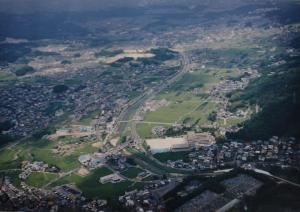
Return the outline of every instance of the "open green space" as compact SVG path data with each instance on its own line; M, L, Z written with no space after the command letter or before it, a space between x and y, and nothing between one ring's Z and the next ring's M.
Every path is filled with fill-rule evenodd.
M154 154L154 157L157 159L162 162L167 162L169 160L174 161L183 159L190 153L188 152L182 151L184 152L174 152L158 153Z
M181 79L173 84L169 89L169 91L182 92L186 91L190 91L195 88L200 88L206 83L209 81L209 75L199 71L196 72L188 73L184 75Z
M96 152L100 149L91 145L86 145L83 147L79 148L75 150L73 154L78 155L92 153Z
M165 99L171 103L167 106L162 107L154 111L146 113L144 119L145 122L158 122L157 124L147 123L141 123L137 125L138 134L144 139L156 137L150 132L154 126L160 125L159 122L164 123L170 123L170 125L162 125L167 127L176 122L179 123L188 123L192 125L193 123L203 124L208 122L208 117L210 113L216 110L217 103L213 102L205 92L223 78L230 76L237 76L237 70L220 69L220 73L215 69L211 70L200 70L185 74L183 78L174 84L167 90L161 93L157 97L157 99ZM195 94L191 91L196 88L200 89L202 93Z
M87 198L94 198L111 199L115 199L120 195L122 195L125 191L134 189L141 186L140 184L132 184L132 183L128 181L124 181L119 183L114 183L116 184L110 183L102 184L99 182L100 178L107 175L112 174L112 173L109 169L105 168L100 168L92 171L88 176L84 177L79 176L75 174L72 174L61 179L60 179L51 185L52 186L56 186L66 184L72 184L79 188ZM134 170L132 170L128 173L131 175L133 174Z
M0 85L3 84L5 84L9 82L10 81L16 80L16 78L13 74L2 72L0 72Z
M10 149L6 149L8 148L1 150L0 153L0 164L12 161L14 159L14 155L16 152Z
M2 149L0 152L0 170L15 169L16 169L20 168L20 164L18 160L14 160L18 158L15 158L17 151L14 151L10 149L6 148L7 149Z
M94 181L94 185L92 186L98 185L100 177L102 177L113 173L108 169L104 167L103 168L99 168L92 171L88 176L84 177L78 175L73 173L62 178L58 180L51 184L52 187L61 185L66 184L72 184L78 187L80 187L81 184L85 182L89 184L93 183Z
M100 112L101 111L95 110L97 111L94 111L84 116L79 120L79 124L86 125L87 125L87 126L91 124L92 120L96 118Z
M20 169L22 160L35 161L42 161L50 165L55 166L59 168L63 171L69 171L80 167L80 162L79 164L78 158L80 155L90 153L97 152L99 149L95 147L94 148L90 142L88 142L80 147L75 148L75 150L67 154L62 154L54 153L53 150L56 145L59 145L59 142L73 143L73 138L69 137L62 137L58 139L53 141L47 139L34 141L32 140L28 141L24 141L14 146L13 149L7 148L0 150L0 170L13 169Z
M216 111L219 103L210 98L207 92L221 80L230 79L238 79L244 72L237 68L208 68L195 71L184 75L182 79L175 83L168 89L159 94L156 98L159 99L165 99L171 104L160 108L155 111L145 113L144 122L158 122L157 124L147 123L139 123L137 126L137 133L144 139L156 137L154 136L151 131L153 127L160 125L159 122L164 123L184 123L192 125L196 123L200 126L212 123L209 117L212 113ZM230 120L227 120L227 125L236 124L244 121L244 119L234 119ZM198 92L192 92L196 87ZM223 124L222 119L218 123Z
M45 186L47 184L56 179L58 175L53 173L39 172L34 172L29 175L30 176L26 179L25 183L30 186L39 187Z
M188 101L178 102L172 102L169 106L160 108L154 112L150 112L145 115L145 121L154 122L173 123L175 122L187 113L193 110L199 103L199 102L192 100Z
M187 116L185 118L189 117L192 121L193 122L199 121L198 122L198 124L206 124L210 122L208 119L210 113L217 110L217 103L216 103L212 101L209 100L201 102L199 106Z
M52 165L56 165L59 168L65 171L68 171L79 167L80 165L78 158L79 155L70 155L64 156L53 153L51 149L40 149L34 148L36 149L32 149L32 154L34 159L38 161L43 161L48 164Z
M16 76L23 76L27 74L32 73L35 71L33 67L26 65L17 65L15 71Z
M126 177L131 178L136 178L140 172L141 173L143 171L142 169L135 167L129 167L128 169L120 173Z
M55 140L60 141L66 143L71 143L78 142L78 139L71 136L61 136L59 137Z
M128 181L124 181L120 183L113 184L113 183L102 184L99 182L100 176L95 177L96 175L91 176L93 177L81 177L77 175L73 174L62 180L59 180L59 182L56 182L53 186L71 183L78 187L84 194L87 198L96 198L113 199L117 199L119 195L125 194L124 193L124 192L129 190L133 190L137 188L139 188L142 186L139 184L132 184L132 183Z
M57 180L49 185L50 187L61 186L59 185L69 184L76 185L80 183L83 179L84 178L76 174L72 173L73 174L68 175Z
M79 184L78 188L82 190L83 194L88 198L97 198L110 199L120 197L118 196L123 195L128 188L132 183L128 181L124 181L119 183L111 183L101 184L97 178L97 181L91 180L86 180Z
M225 123L224 124L224 120L223 119L219 120L218 119L218 123L221 125L219 126L228 126L237 125L241 123L242 123L248 119L246 118L240 117L242 118L235 118L227 119Z
M152 128L158 125L146 123L138 123L136 129L137 127L137 131L139 135L142 139L146 139L151 138L156 136L152 134Z

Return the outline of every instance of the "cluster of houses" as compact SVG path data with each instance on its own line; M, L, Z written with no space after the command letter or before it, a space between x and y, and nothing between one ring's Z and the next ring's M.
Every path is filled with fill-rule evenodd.
M229 143L220 144L216 144L204 147L198 151L194 151L188 154L187 158L174 161L169 161L167 162L169 166L177 168L183 168L195 170L211 170L219 168L238 166L241 166L246 163L250 163L254 166L259 166L262 164L265 166L276 166L283 167L297 165L297 148L295 138L281 139L275 136L270 139L264 141L260 140L249 142L239 142L233 141Z
M185 203L175 210L175 212L183 212L188 211L192 212L201 211L218 211L218 209L225 205L228 201L229 203L229 199L224 197L221 195L216 193L209 190L207 190Z
M128 209L134 211L144 212L145 211L156 211L163 208L158 200L148 189L143 189L145 190L138 190L140 191L135 190L130 192L126 192L124 196L120 196L119 199L120 202Z
M190 181L185 187L184 185L184 188L176 193L178 197L184 197L188 195L193 193L196 189L198 189L202 187L202 183L198 180L194 180Z
M51 195L51 192L40 189L28 187L25 183L21 183L21 189L15 187L7 177L0 178L0 200L1 210L8 211L13 211L17 210L26 211L38 211L43 209L47 209L50 211L58 211L58 208L63 205L63 201L62 201Z
M75 53L70 49L65 48L59 55L40 55L36 60L36 56L32 56L23 55L29 60L35 61L33 65L37 74L42 79L34 81L27 81L20 78L15 84L8 84L0 87L0 102L5 106L0 108L0 116L14 124L6 133L13 136L27 136L42 129L47 127L52 122L61 118L62 116L67 115L76 121L94 111L99 111L99 119L96 124L99 131L105 131L108 124L132 97L131 93L142 93L149 84L148 78L154 76L159 76L163 79L176 71L163 64L148 64L138 63L133 66L126 64L120 66L117 76L109 71L110 66L101 66L102 70L99 71L99 62L95 63L93 67L89 67L91 59L97 61L97 57L93 54L89 54L88 58L83 58L87 55L80 55L88 50L92 51L98 51L87 46L80 51L74 49L82 61L78 63L63 64L59 65L57 61L69 59L72 60ZM12 64L11 66L3 68L3 71L13 73L16 67ZM65 86L65 90L57 92L53 89L57 86ZM64 69L54 74L50 74L57 69ZM77 45L82 46L81 42L73 45ZM56 62L48 63L49 59ZM127 80L122 80L125 75ZM83 83L77 83L78 80Z
M125 170L128 166L127 162L127 158L123 155L119 153L115 154L109 154L106 158L108 164L116 170L121 171Z
M93 200L82 206L83 211L92 212L96 212L101 211L105 208L107 204L107 200L97 199L99 200Z
M119 175L115 173L114 173L112 174L111 174L104 176L99 179L99 182L103 184L110 183L118 183L123 181L125 179L123 178Z
M78 159L79 161L83 166L88 168L91 169L99 168L105 165L106 161L106 157L105 154L96 152L96 153L85 154L80 156L79 157Z
M130 191L131 192L125 192L125 194L119 197L119 201L121 202L124 207L131 211L136 211L140 212L149 211L160 211L165 209L164 205L161 200L160 198L160 194L158 194L157 190L161 189L159 188L164 188L169 186L170 182L170 180L161 180L161 181L144 186L142 189Z
M29 161L23 161L22 164L22 171L19 175L19 178L23 180L24 180L33 172L51 172L55 173L59 171L59 169L58 168L54 166L50 166L47 164L41 161L35 161L31 162Z
M71 203L76 204L82 204L80 203L86 199L82 196L82 192L76 188L72 186L68 185L63 185L61 186L55 187L53 190L54 194L55 194L61 198Z
M219 183L224 186L225 192L220 194L214 192L210 190L205 190L195 197L186 202L174 211L177 212L194 211L216 211L220 212L227 211L235 207L239 207L240 202L245 195L253 195L256 193L257 189L261 187L263 183L256 179L247 175L241 174L232 178L226 179ZM186 186L185 190L187 190L191 186ZM190 194L190 192L183 192L183 194ZM183 197L181 192L178 196ZM197 182L196 185L200 185Z
M74 210L93 211L99 211L99 209L105 207L107 202L103 200L93 200L89 202L82 196L82 192L76 188L72 186L68 185L64 185L53 188L53 190L46 190L32 187L28 186L24 183L21 183L20 188L17 188L13 185L8 177L0 177L0 202L1 210L6 211L46 211L44 210L53 212ZM98 209L98 210L91 210L93 209Z

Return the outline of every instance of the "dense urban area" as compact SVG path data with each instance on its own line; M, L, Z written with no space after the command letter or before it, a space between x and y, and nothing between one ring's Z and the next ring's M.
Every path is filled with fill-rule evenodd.
M300 2L296 0L251 1L247 0L185 1L138 1L133 0L125 6L116 0L106 4L104 0L99 10L59 11L63 8L47 12L17 13L0 11L0 207L1 211L172 211L178 212L293 211L300 211L300 82ZM115 1L118 7L110 7Z

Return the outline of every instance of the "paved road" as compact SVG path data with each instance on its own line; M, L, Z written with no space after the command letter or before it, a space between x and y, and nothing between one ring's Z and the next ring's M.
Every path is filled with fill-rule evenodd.
M74 173L78 171L80 169L78 168L71 170L67 172L62 173L59 177L51 181L42 187L42 188L46 188L48 187L55 182L56 182L61 179Z
M183 53L182 52L181 58L182 62L182 68L176 75L172 77L163 84L156 88L152 90L154 91L146 95L145 101L148 101L152 99L158 94L162 91L166 89L179 80L187 73L191 70L190 65L190 59L187 54ZM134 121L133 119L131 126L131 136L134 140L139 146L140 150L146 153L149 158L150 159L155 162L162 166L169 167L170 169L170 167L153 157L151 153L144 149L143 144L142 146L143 141L137 132L137 123L141 122L139 121ZM141 116L141 111L140 109L136 111L135 117L137 117Z
M21 171L23 169L7 169L5 170L0 170L0 173L13 172L17 171Z
M169 79L166 79L166 83L159 85L158 87L152 88L147 91L141 95L132 100L124 106L124 109L122 110L114 124L113 129L109 132L104 141L104 145L105 144L112 138L113 135L119 134L117 135L122 135L122 134L125 129L127 125L128 120L136 115L140 112L139 109L145 102L150 100L163 90L167 88L175 82L179 80L186 73L190 70L189 64L190 64L189 58L184 54L183 53L181 57L182 65L182 69ZM136 125L135 121L133 121L134 125Z
M133 120L123 121L119 121L122 123L135 122L149 124L154 124L167 125L171 125L175 123L161 122L155 122L145 121L141 121L137 119L131 119Z
M286 183L297 187L300 188L300 184L295 183L290 181L276 176L266 171L259 169L253 169L253 171L257 173L262 174L271 178L279 180Z

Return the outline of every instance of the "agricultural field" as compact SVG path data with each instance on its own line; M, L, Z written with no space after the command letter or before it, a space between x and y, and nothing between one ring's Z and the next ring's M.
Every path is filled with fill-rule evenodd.
M50 165L56 166L63 171L69 171L80 167L80 164L77 158L82 154L97 152L99 149L95 147L89 142L83 143L78 147L68 153L63 154L61 153L56 153L54 150L57 145L62 141L66 141L66 143L72 143L72 139L68 138L68 139L64 138L63 140L58 139L53 141L47 139L35 141L28 141L14 146L14 150L7 148L0 151L0 169L13 169L20 168L22 160L37 161L42 161Z
M183 124L187 124L187 126L198 125L199 127L213 124L214 121L210 119L210 115L218 110L220 102L210 96L211 89L221 81L228 80L239 80L242 75L244 74L245 70L235 67L225 67L221 64L216 65L211 63L209 66L201 69L195 67L192 72L186 73L181 79L166 90L160 93L156 98L158 100L165 100L170 103L166 106L161 107L154 111L146 112L143 122L138 123L137 130L142 139L154 138L158 137L151 132L153 127L158 126L168 127L175 123ZM251 51L245 51L242 49L223 49L220 53L214 50L207 50L208 57L214 58L223 57L227 57L232 60L241 53L250 55ZM222 120L216 120L218 125L221 127L226 127L244 122L247 118L236 118L232 119L228 119L226 123ZM202 54L200 50L200 53L194 53L197 54Z
M73 184L77 186L78 186L83 182L87 180L96 180L96 181L94 182L99 182L99 179L99 178L113 173L109 169L105 168L100 168L92 171L88 176L84 177L78 175L73 173L64 177L60 179L59 179L52 184L51 183L52 188L54 186L66 184ZM98 178L97 181L96 179L97 178Z
M144 120L146 122L159 122L173 124L171 123L177 122L186 114L193 110L198 106L199 102L195 101L193 99L189 101L177 102L172 102L169 106L160 108L156 111L147 113Z
M140 172L141 173L143 171L142 169L135 167L129 167L128 169L120 173L126 177L131 178L136 178Z
M88 176L84 177L79 176L75 174L72 174L61 179L51 184L52 187L65 184L72 184L79 188L84 194L88 198L106 198L110 199L115 198L122 194L128 190L132 190L141 185L137 184L133 184L132 182L126 181L114 184L112 183L101 184L99 181L99 178L113 173L109 169L105 168L99 168L91 172ZM131 176L138 171L136 169L130 169L127 174Z
M98 114L99 116L100 111L99 110L95 110L97 111L94 111L84 116L80 119L78 124L83 125L89 126L94 119L97 118Z
M211 76L214 74L207 71L207 73L203 70L198 70L191 73L186 74L183 78L176 83L167 90L159 94L157 97L158 100L164 99L171 103L167 106L159 108L155 111L147 112L144 117L144 123L142 122L137 125L137 130L142 139L153 138L157 137L151 133L152 127L159 126L163 126L167 128L174 123L188 123L193 124L196 122L200 124L207 123L207 118L210 113L216 109L217 104L209 99L208 94L204 93L218 81L218 78L222 78L228 74L226 70L221 71L218 76ZM199 89L201 93L193 93L193 89Z
M142 123L138 123L137 126L137 131L139 135L142 139L155 138L158 136L153 135L151 131L152 131L152 128L158 125L168 128L167 127L172 126L169 124L156 124Z
M11 149L6 148L6 149L1 150L0 153L0 164L4 164L9 162L13 160L14 159L15 151L14 151Z
M34 172L29 175L30 176L26 179L25 183L30 186L37 187L42 187L46 185L57 178L58 176L58 175L53 173L39 172Z

